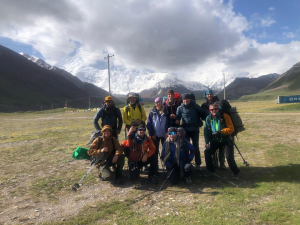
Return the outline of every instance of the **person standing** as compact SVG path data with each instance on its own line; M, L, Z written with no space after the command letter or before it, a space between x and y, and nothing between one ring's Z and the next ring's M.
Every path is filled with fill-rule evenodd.
M233 137L229 136L234 132L234 126L231 119L229 115L225 113L221 113L218 105L215 103L211 105L210 104L209 108L211 115L206 118L204 129L205 146L206 148L204 152L207 170L211 173L215 173L215 168L212 159L212 157L217 149L223 147L225 150L226 158L230 169L234 174L232 179L238 180L240 171L235 161L234 156L234 150Z
M168 98L164 104L167 110L167 118L169 122L168 127L177 127L179 126L175 123L176 119L176 114L177 108L181 105L181 101L175 98L175 94L173 90L172 89L168 89L170 90L167 90L167 96Z
M116 107L115 106L112 96L106 96L104 102L103 107L99 109L94 118L93 121L94 126L97 131L100 131L101 129L99 125L99 121L101 118L101 125L103 128L106 124L112 127L112 136L118 139L118 135L119 135L121 130L123 121L120 109Z
M138 103L139 97L132 93L130 93L126 101L130 103L124 107L123 112L123 119L126 126L127 131L132 127L130 126L138 127L138 125L143 124L145 124L146 119L147 119L145 111L143 106Z
M203 97L207 100L200 106L204 109L208 111L209 111L209 106L214 103L218 102L219 100L218 96L214 96L213 92L211 89L207 89ZM220 166L219 168L222 170L226 170L225 161L225 153L224 148L219 148L219 154L217 154L217 150L213 157L213 161L216 168L218 167L218 160L220 164Z
M207 115L209 115L208 111L207 111L203 109L196 103L190 99L190 95L185 93L186 94L182 94L182 98L183 102L180 107L177 108L176 119L176 124L179 125L180 123L181 118L182 120L182 127L185 129L186 133L186 138L188 141L192 140L192 143L195 149L195 158L196 168L197 170L201 170L201 159L199 147L199 133L200 135L199 126L200 126L202 122L200 119L205 120Z
M159 97L155 99L155 105L149 114L147 122L147 127L149 134L149 135L153 141L154 145L155 145L156 151L154 155L155 161L155 174L158 175L158 162L159 146L160 142L163 145L167 136L168 122L167 115L167 111L165 107L164 107L162 103L163 99Z

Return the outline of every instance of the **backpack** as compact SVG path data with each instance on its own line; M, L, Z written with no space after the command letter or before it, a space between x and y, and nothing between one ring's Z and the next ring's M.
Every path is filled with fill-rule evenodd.
M203 126L203 122L202 119L201 119L199 114L195 107L197 106L194 104L193 107L197 114L198 120L197 124L198 124L199 127L202 127ZM183 106L180 106L179 109L182 115L183 110Z
M229 104L228 100L222 100L218 102L217 103L221 109L221 115L223 119L223 115L222 114L225 113L229 115L231 119L234 126L235 131L234 132L232 135L233 136L237 136L238 133L244 131L245 129L241 118L237 111L237 108L235 107L231 107L230 102Z

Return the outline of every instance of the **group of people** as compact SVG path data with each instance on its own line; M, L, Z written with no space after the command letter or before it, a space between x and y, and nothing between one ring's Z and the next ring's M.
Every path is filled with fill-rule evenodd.
M182 180L189 184L193 183L190 177L194 169L192 162L195 157L195 169L201 171L201 159L199 147L199 129L205 120L204 131L205 147L204 154L208 173L200 173L204 176L208 177L214 175L216 166L213 159L215 153L219 148L220 169L225 169L225 160L224 153L225 151L228 164L231 170L234 174L233 179L239 179L239 170L234 159L233 140L230 136L234 131L234 127L230 118L227 114L221 112L219 107L216 103L219 99L213 95L212 90L207 90L204 95L206 101L200 107L195 101L192 94L182 94L181 96L170 89L167 92L167 100L165 101L159 97L154 100L155 105L149 114L147 119L144 107L138 102L139 98L134 94L129 94L127 101L128 103L123 110L123 118L120 109L115 106L111 96L107 96L104 101L103 107L97 112L93 122L96 129L102 131L102 136L94 140L89 149L88 154L91 156L96 156L105 155L105 159L100 162L98 166L99 170L99 176L101 180L111 180L114 178L116 183L123 184L122 175L125 158L126 156L128 160L129 177L133 180L139 178L141 170L146 166L148 171L148 181L156 184L159 173L159 159L163 167L167 169L171 183L175 184ZM118 136L122 128L123 121L125 123L126 131L126 139L120 144L118 140ZM159 149L160 143L162 146L161 153ZM99 124L101 118L101 130ZM145 134L148 129L149 135Z

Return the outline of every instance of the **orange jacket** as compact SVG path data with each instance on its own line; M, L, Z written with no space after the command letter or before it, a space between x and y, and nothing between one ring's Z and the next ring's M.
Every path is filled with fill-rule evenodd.
M146 140L143 141L142 144L135 144L136 142L136 138L130 139L129 138L121 143L125 147L129 147L130 149L129 157L128 160L129 162L136 161L140 161L142 158L144 154L148 154L148 157L151 157L156 151L155 145L150 137L146 137Z

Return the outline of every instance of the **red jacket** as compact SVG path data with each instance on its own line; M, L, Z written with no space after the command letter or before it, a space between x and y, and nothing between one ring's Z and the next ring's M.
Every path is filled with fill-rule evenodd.
M136 140L135 138L131 139L128 139L122 142L122 145L125 147L129 147L130 149L130 151L128 159L129 162L136 161L140 161L144 155L144 154L148 154L148 157L151 157L156 151L155 145L150 137L146 137L146 140L141 143L143 144L135 144Z

